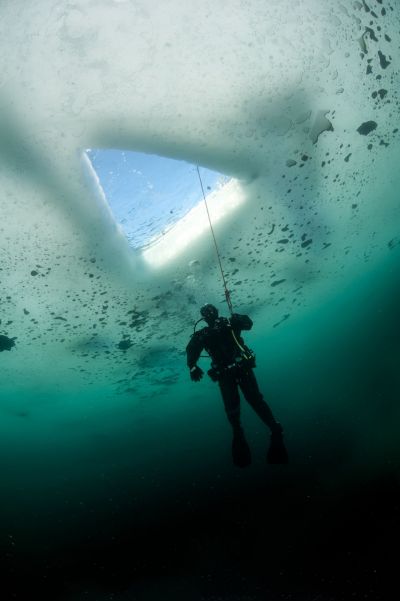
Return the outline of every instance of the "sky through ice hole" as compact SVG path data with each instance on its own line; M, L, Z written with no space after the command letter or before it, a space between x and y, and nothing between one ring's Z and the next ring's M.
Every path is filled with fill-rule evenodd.
M186 162L149 154L113 149L87 149L86 154L98 178L113 216L124 232L131 247L137 250L144 249L156 243L161 238L203 200L202 192L196 166ZM200 172L206 197L223 187L230 180L228 176L200 167Z

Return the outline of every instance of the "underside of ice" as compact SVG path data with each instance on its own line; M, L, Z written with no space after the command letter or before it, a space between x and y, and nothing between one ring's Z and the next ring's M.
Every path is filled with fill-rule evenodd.
M235 311L250 314L256 326L247 342L259 350L259 366L267 361L266 351L281 345L300 323L313 322L313 314L360 278L380 267L399 246L399 31L400 8L394 2L382 10L381 2L360 3L274 0L226 3L206 0L201 3L79 0L64 2L2 2L0 29L1 65L0 88L0 230L1 334L16 343L0 347L3 439L21 416L33 418L25 430L34 436L36 424L66 424L93 419L99 410L121 418L153 407L178 414L190 393L184 351L201 303L212 302L225 314L224 294L212 239L206 228L161 264L147 260L142 251L132 249L110 211L102 191L83 158L86 148L132 150L185 161L225 174L233 185L230 196L242 199L214 225ZM178 245L181 234L172 228L168 233L168 248ZM84 389L89 399L83 407L77 399Z

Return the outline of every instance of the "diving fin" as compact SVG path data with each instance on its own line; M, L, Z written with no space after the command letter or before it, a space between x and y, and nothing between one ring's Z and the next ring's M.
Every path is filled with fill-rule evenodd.
M267 464L287 464L289 460L287 451L283 441L282 428L279 423L279 428L273 431L272 430L270 444L267 454Z
M251 463L251 453L250 448L245 438L242 430L241 429L234 432L232 444L232 456L234 465L241 468L249 466Z

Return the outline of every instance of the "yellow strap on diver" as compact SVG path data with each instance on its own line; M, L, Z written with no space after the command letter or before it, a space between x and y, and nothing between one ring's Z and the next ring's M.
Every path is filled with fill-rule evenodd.
M242 347L237 339L233 330L232 325L231 328L232 335L236 343L239 348L244 354L247 359L247 351Z

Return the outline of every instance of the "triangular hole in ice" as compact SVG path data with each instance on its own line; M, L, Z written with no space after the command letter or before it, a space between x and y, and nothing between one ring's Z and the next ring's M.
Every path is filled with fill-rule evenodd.
M113 149L88 149L86 153L97 175L112 213L116 221L122 228L131 246L136 249L142 249L156 241L203 199L196 166L186 162L149 154ZM228 176L201 167L200 172L206 196L226 184L229 180Z

